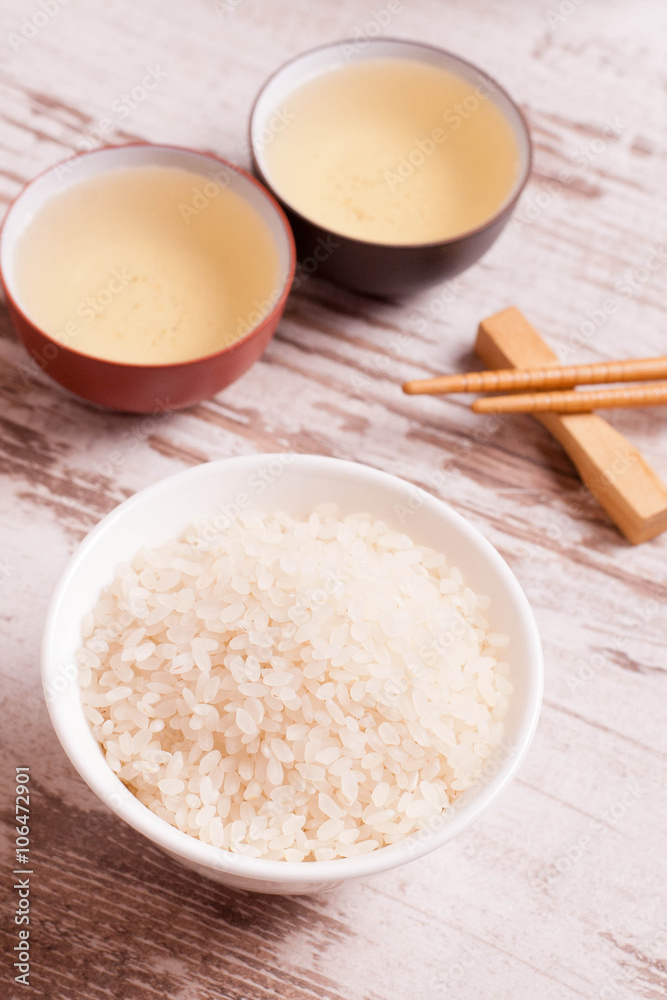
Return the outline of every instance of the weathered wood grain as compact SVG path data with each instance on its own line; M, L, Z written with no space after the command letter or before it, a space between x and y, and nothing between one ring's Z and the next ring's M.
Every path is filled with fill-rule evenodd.
M104 414L64 394L28 360L0 310L0 460L3 506L0 548L0 614L2 622L2 851L8 861L14 837L10 783L16 763L32 767L34 846L32 996L54 1000L197 1000L261 998L372 1000L645 998L667 995L665 878L667 865L666 538L632 549L585 492L560 447L530 418L477 418L457 399L405 398L402 381L476 366L471 349L479 319L516 302L564 360L573 363L664 353L667 265L648 273L646 259L667 252L665 66L666 8L653 0L581 0L577 3L514 0L403 0L384 32L438 43L486 66L523 104L536 144L535 172L511 225L487 257L458 280L403 303L371 301L310 279L292 296L280 330L261 362L228 391L188 412L148 418ZM39 630L51 590L71 550L100 517L131 493L169 473L210 458L283 448L356 459L397 474L441 496L481 528L514 568L534 607L544 639L547 676L545 707L533 748L515 784L480 822L446 849L392 874L324 897L293 900L244 895L210 885L169 860L105 810L74 773L52 732L39 684ZM0 199L7 203L30 177L87 142L96 144L105 118L111 143L138 138L207 148L247 165L246 122L253 96L270 71L301 49L338 37L370 34L385 3L236 0L191 3L70 0L24 45L11 42L40 6L5 2L0 49ZM608 417L667 478L666 416L647 409ZM4 880L2 996L28 995L11 981L11 884ZM166 79L126 116L113 110L151 65ZM618 305L611 316L600 311L609 298Z

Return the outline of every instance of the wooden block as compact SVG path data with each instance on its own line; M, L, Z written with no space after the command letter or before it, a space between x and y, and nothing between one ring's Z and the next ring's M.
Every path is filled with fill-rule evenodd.
M667 530L667 487L650 467L641 454L632 444L601 417L594 413L564 415L553 413L545 413L535 416L565 448L585 484L621 531L634 545L644 542ZM559 364L558 358L517 308L511 307L482 321L479 328L475 348L476 353L489 368L518 368L541 367Z

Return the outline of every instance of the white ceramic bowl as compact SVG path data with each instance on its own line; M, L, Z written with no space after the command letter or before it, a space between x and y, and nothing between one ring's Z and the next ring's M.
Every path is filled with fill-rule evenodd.
M163 480L143 490L116 508L84 539L67 566L50 603L42 644L43 685L53 724L66 753L87 784L115 813L177 860L215 880L241 889L288 894L316 892L392 869L442 846L481 814L511 780L527 750L537 723L542 698L542 657L538 631L526 597L506 563L483 536L445 503L393 476L359 464L324 457L286 454L231 458L203 464ZM503 745L487 762L479 783L464 793L431 829L363 856L324 862L289 862L247 858L207 845L169 825L137 800L109 768L84 716L74 665L82 615L93 606L102 587L111 581L117 563L130 558L141 546L158 544L178 534L196 518L217 518L220 526L242 509L285 510L296 516L325 501L336 501L344 512L365 511L398 527L418 541L445 551L472 588L492 598L488 614L492 628L510 635L509 657L513 686Z

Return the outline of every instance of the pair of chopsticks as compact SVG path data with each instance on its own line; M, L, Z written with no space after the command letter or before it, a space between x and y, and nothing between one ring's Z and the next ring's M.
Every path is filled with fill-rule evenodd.
M472 403L472 410L479 413L541 413L545 412L576 413L587 412L595 409L640 407L667 404L667 381L644 386L634 386L591 391L574 391L573 387L579 385L639 381L643 382L667 377L667 356L586 365L549 367L534 369L510 369L441 376L435 378L405 382L402 390L408 394L438 394L462 392L510 392L514 395L481 398Z

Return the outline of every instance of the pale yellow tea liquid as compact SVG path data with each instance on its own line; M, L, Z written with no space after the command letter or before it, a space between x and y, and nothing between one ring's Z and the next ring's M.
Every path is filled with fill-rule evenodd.
M104 172L75 184L48 202L37 214L17 245L16 282L19 297L31 321L57 340L86 354L113 361L146 365L165 364L203 357L223 348L245 334L270 311L278 296L279 260L277 247L263 218L242 197L228 187L224 173L214 180L179 168L144 166Z
M516 135L485 85L477 86L455 74L412 59L372 59L328 72L299 87L280 107L285 126L274 134L264 149L268 176L281 197L304 216L336 233L382 244L415 244L433 242L461 235L490 219L508 199L518 179L520 156Z

